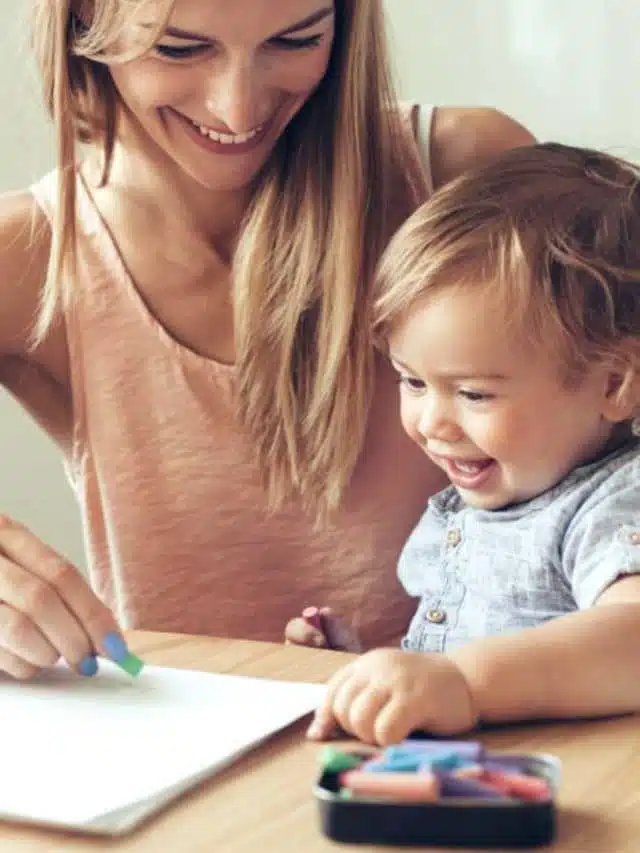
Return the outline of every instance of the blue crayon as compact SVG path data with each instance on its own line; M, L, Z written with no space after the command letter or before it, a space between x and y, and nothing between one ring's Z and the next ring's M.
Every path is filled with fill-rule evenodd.
M400 747L391 747L386 749L382 755L378 755L362 765L361 770L368 773L385 772L416 772L449 771L478 763L475 758L461 755L459 751L440 748L432 750L407 750Z
M484 747L480 742L474 741L449 741L445 740L441 741L436 740L424 741L405 740L396 746L390 747L385 752L393 750L413 754L423 753L444 752L454 752L464 759L478 763L483 760L485 753Z
M376 758L363 764L360 768L363 772L375 773L376 772L416 772L421 768L422 760L419 756L401 755L389 757L385 756Z
M476 763L462 757L454 751L450 752L435 753L431 755L423 756L418 769L423 772L450 771L458 769L465 766Z

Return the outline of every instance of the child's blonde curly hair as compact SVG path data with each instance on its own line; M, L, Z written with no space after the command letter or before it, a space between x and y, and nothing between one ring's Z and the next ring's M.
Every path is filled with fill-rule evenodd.
M637 395L636 376L640 350L640 171L632 164L598 151L549 143L510 150L489 166L470 171L436 193L399 229L380 261L374 293L374 327L377 339L383 346L390 331L419 300L444 287L485 287L497 294L504 310L496 320L498 334L501 323L557 355L566 384L578 384L588 365L605 360L618 367L622 378L618 394Z

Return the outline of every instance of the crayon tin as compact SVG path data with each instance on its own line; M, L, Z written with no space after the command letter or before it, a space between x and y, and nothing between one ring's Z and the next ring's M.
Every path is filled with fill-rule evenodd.
M345 799L340 796L339 773L323 770L312 788L317 801L322 831L328 837L339 842L402 846L511 847L526 848L550 843L554 838L556 822L556 799L560 778L560 761L554 756L543 754L513 756L521 762L525 773L542 778L548 783L552 796L547 800L535 802L512 799L504 800L447 797L434 802L416 803L391 802L359 797Z

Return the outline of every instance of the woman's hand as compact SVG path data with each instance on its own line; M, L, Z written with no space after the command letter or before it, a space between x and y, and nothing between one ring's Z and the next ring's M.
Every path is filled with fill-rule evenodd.
M332 737L337 727L365 742L384 746L402 741L414 730L425 730L436 735L452 735L470 730L477 724L477 718L470 689L462 672L452 660L443 655L407 652L393 649L379 649L367 653L343 667L329 682L325 698L316 713L308 732L310 739L321 740Z
M285 643L357 653L361 653L361 645L356 631L342 619L335 614L330 607L307 607L303 611L301 616L290 619L285 628Z
M78 570L66 560L40 541L22 525L5 516L0 516L0 670L17 679L29 679L46 667L53 665L62 657L80 674L93 675L97 670L96 652L101 652L113 658L124 658L126 649L113 615L92 591Z

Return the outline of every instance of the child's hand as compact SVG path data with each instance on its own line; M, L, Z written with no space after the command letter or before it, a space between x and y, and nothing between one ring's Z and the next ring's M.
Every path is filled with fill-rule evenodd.
M290 620L287 624L285 630L285 643L337 650L358 653L362 650L356 631L334 613L329 607L307 607L300 616Z
M365 742L384 746L404 740L412 731L420 729L441 735L451 735L469 730L478 722L470 690L463 674L453 661L444 655L406 652L400 650L380 649L369 652L342 668L329 682L325 699L317 711L308 732L310 739L319 740L331 737L337 726Z
M285 628L285 644L299 645L320 648L328 648L328 642L324 632L322 623L320 619L312 620L303 615L289 620ZM311 610L308 607L304 612ZM318 608L313 608L316 612Z

